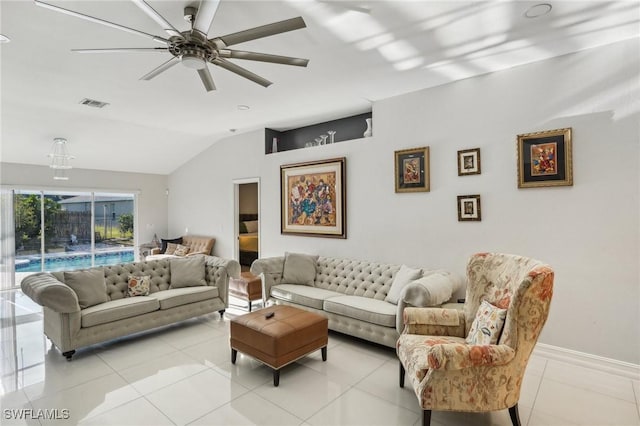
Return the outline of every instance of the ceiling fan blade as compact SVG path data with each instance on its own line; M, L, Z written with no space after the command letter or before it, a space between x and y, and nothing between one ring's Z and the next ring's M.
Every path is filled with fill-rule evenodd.
M159 48L111 48L89 49L71 49L72 52L79 53L164 53L168 52L168 48L157 47Z
M220 0L201 0L196 17L194 21L193 29L198 31L203 34L206 38L209 31L216 12L220 4Z
M307 59L297 58L284 56L261 53L235 50L225 49L218 51L220 55L225 58L240 59L257 61L289 65L307 67L309 60Z
M297 17L257 27L212 39L213 42L220 40L224 43L224 46L230 46L252 40L270 36L307 27L302 17Z
M215 83L214 85L213 79L210 72L208 68L204 67L206 68L199 69L197 70L200 77L207 91L208 92L216 90Z
M171 67L180 62L180 59L177 57L173 57L167 61L147 74L140 78L140 80L150 80Z
M35 0L35 4L41 7L45 8L89 21L107 26L134 34L141 35L145 37L150 38L155 41L166 44L168 40L161 37L150 34L124 26L115 23L90 16L56 6L37 0Z
M239 75L265 87L269 86L273 83L269 81L246 69L226 60L226 59L219 57L213 60L214 64L219 66Z
M162 16L143 0L132 0L138 7L157 23L158 23L169 36L176 37L184 38L180 32L174 27Z

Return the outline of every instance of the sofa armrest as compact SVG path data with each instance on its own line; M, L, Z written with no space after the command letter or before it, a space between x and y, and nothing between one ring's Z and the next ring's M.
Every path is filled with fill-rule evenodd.
M241 269L240 265L236 260L230 259L226 259L214 256L205 256L205 267L207 270L206 277L207 285L218 287L219 297L222 299L226 306L228 306L228 294L229 278L239 278Z
M188 252L190 253L186 254L186 257L188 257L196 255L207 255L209 254L203 251L198 251L196 252Z
M152 248L150 252L150 255L156 255L161 254L161 248L157 247L158 248Z
M279 257L261 258L254 261L251 266L250 271L253 275L259 276L263 273L264 279L262 280L263 288L263 294L266 302L270 296L270 288L274 285L281 283L284 266L284 256Z
M58 313L71 313L81 311L76 293L68 286L57 279L52 275L48 273L41 272L26 277L22 280L21 285L22 292L39 305L45 306Z
M403 312L403 317L404 329L401 333L410 334L441 336L446 336L465 337L465 319L463 311L456 309L430 308L424 308L406 307Z
M431 346L428 351L427 359L429 368L437 370L459 370L472 367L485 366L500 366L509 363L515 357L515 350L509 346L504 344L496 345L469 345L462 343L443 343Z

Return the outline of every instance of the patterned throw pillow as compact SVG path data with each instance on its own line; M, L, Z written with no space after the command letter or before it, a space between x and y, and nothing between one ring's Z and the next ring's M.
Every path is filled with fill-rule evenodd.
M164 254L170 255L174 255L176 248L177 250L178 244L172 243L168 243L165 251Z
M189 253L190 249L190 247L178 244L173 254L177 256L185 256Z
M496 344L502 331L507 312L507 309L501 309L483 300L477 312L466 339L466 344L477 345L483 345Z
M149 275L141 276L136 276L128 275L128 297L145 296L149 294L151 277Z

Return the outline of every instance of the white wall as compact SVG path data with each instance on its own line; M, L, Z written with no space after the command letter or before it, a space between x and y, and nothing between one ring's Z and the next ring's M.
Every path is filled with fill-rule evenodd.
M215 254L233 258L233 178L261 177L261 241L263 257L295 251L447 269L463 275L468 256L479 251L510 252L538 258L551 264L556 271L555 292L549 319L540 342L640 365L639 222L639 81L640 59L637 39L376 102L373 107L374 137L326 146L264 155L263 132L241 133L215 145L169 176L169 232L178 235L185 229L218 237ZM290 163L346 156L347 160L347 240L280 235L279 165ZM517 189L516 134L562 128L573 127L574 187ZM394 193L394 150L427 145L431 151L431 193ZM475 194L482 195L482 222L457 222L456 195ZM481 147L482 175L457 177L456 150Z
M102 190L139 191L138 200L138 233L139 243L150 242L155 232L159 239L167 234L167 198L166 194L168 179L167 175L143 174L81 169L73 169L68 172L70 179L66 181L56 181L52 179L52 171L50 167L10 163L0 163L0 183L4 185L55 190Z

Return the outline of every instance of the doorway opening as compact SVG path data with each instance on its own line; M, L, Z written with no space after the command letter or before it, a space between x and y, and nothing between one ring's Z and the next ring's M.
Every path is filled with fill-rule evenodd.
M235 189L235 211L234 215L236 248L235 249L236 258L240 264L242 272L249 271L252 262L259 257L260 247L260 223L259 212L260 208L259 191L259 178L252 178L234 181Z

